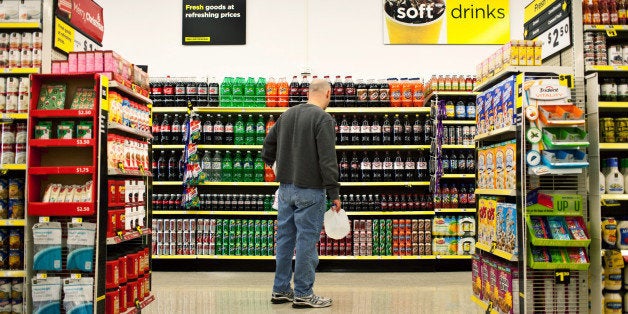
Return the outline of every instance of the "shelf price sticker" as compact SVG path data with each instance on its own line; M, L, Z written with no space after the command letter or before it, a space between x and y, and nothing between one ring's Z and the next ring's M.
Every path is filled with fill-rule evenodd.
M555 273L556 284L568 285L570 282L570 271L568 270L557 270Z
M89 139L77 139L76 141L76 145L89 145L91 140Z
M39 218L39 222L41 223L50 222L50 217L44 216L40 217Z
M142 235L142 227L141 226L137 226L136 228L139 234Z
M72 223L82 223L83 221L83 219L79 217L74 217L76 218L72 218Z
M88 206L77 206L76 208L76 212L81 213L85 212L89 212L90 211L90 207Z
M492 314L490 313L492 312L494 308L493 301L490 301L487 306L486 312L484 313L488 314Z
M118 169L123 173L125 172L124 163L122 162L118 162Z
M90 169L87 167L77 167L76 170L76 174L85 174L90 172Z
M122 240L124 239L124 235L122 231L119 231L118 230L117 235L121 241Z
M81 274L79 273L72 273L70 276L70 278L75 279L79 279L81 278Z
M494 254L496 249L497 243L496 241L493 241L490 248L490 253Z
M615 25L608 25L606 28L606 33L608 37L615 37L617 36L617 32L614 26Z
M45 273L38 273L36 276L37 279L42 279L40 280L47 279L47 274Z
M78 116L91 116L93 115L93 111L91 110L78 110Z

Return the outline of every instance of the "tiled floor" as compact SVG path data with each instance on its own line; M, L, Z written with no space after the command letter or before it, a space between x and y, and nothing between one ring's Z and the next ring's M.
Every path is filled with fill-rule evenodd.
M331 308L310 310L294 310L290 304L274 305L269 302L273 278L273 273L267 272L184 272L153 272L153 291L157 299L143 313L290 313L294 311L324 313L478 313L478 307L470 301L471 289L471 275L467 272L435 273L347 273L329 272L317 273L315 293L332 298L334 302Z

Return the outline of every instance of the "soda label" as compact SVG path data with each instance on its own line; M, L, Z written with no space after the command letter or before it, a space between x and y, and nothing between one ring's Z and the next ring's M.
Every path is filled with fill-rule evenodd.
M404 170L404 162L394 162L393 168L395 169L393 170Z
M233 126L231 125L226 125L224 128L224 132L228 133L232 133L233 131Z
M223 125L215 125L214 127L214 131L217 133L221 133L225 131L225 129Z
M384 162L383 165L383 169L388 170L392 170L393 168L393 163L391 162Z
M417 165L418 169L420 170L427 169L427 162L418 162Z
M361 162L360 167L363 170L370 170L371 168L371 163L369 162Z

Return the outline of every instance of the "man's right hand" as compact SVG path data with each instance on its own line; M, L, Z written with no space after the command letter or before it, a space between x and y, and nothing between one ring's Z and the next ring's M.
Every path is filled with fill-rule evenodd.
M340 199L336 199L332 201L331 209L337 212L339 212L341 208L341 204Z

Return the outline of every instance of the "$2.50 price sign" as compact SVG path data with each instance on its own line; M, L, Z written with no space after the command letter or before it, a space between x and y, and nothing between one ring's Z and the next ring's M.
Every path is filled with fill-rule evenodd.
M572 45L571 18L568 16L543 33L538 36L535 40L541 40L543 44L542 47L542 57L544 61L547 58L552 56L557 53Z

